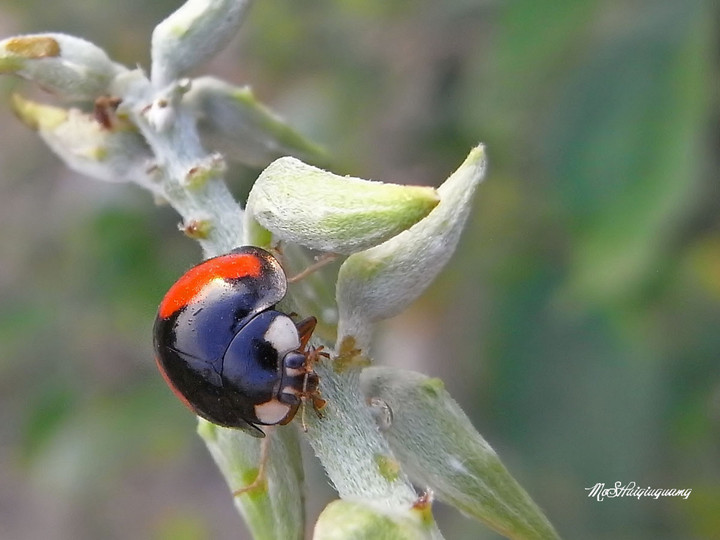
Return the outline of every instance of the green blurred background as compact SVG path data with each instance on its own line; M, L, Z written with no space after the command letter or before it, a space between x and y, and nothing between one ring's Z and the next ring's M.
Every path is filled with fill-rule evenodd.
M329 150L340 173L398 182L438 185L479 141L486 142L491 165L457 254L433 288L408 312L382 326L376 359L439 376L565 538L610 539L720 538L720 185L718 181L718 5L700 0L486 0L264 0L253 7L240 36L204 71L254 88L256 95ZM103 184L72 174L8 110L11 91L42 95L8 77L0 79L0 170L0 538L8 540L126 538L174 539L247 538L226 488L195 432L195 421L165 387L152 362L150 331L157 303L172 280L201 256L197 246L177 232L177 217L134 186ZM153 26L181 3L168 1L4 0L0 9L0 35L55 30L86 37L126 65L148 65L148 43ZM690 498L589 500L584 488L617 481L661 488L693 488ZM436 513L448 540L498 538L492 532L440 504ZM308 454L311 521L332 495L317 465ZM241 199L259 171L233 167L231 185Z

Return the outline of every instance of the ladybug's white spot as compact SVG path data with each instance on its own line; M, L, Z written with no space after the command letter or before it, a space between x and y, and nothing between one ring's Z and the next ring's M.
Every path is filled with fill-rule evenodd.
M282 393L285 394L296 395L300 394L299 390L291 386L286 386L282 389Z
M289 377L298 377L306 374L306 370L302 369L289 368L285 368L285 375Z
M284 357L289 352L298 349L301 345L297 329L294 323L288 316L282 315L278 315L271 323L263 336L265 341L269 342L277 351L280 358Z
M256 416L260 422L270 425L278 424L287 416L290 411L290 406L274 399L264 403L260 404L254 406Z

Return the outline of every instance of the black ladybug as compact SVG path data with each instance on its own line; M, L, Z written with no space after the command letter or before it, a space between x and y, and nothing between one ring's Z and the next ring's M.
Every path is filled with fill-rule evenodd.
M225 255L209 259L190 269L169 290L160 304L154 327L154 342L158 367L171 389L185 405L198 415L218 425L243 429L257 437L265 436L259 425L286 424L292 420L304 398L311 398L317 411L325 403L318 395L318 377L311 367L320 350L308 348L308 341L316 325L316 319L311 317L296 324L288 315L273 309L287 292L287 279L281 266L271 254L257 247L243 246Z

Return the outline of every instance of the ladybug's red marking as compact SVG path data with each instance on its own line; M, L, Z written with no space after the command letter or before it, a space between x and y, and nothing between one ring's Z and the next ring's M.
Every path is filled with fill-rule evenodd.
M235 279L245 277L252 277L259 278L262 270L262 259L252 254L230 254L211 259L191 269L178 280L170 289L161 302L158 313L160 317L167 318L177 311L190 303L202 289L206 285L214 279Z
M155 357L157 366L163 378L168 385L172 391L179 399L182 403L192 411L195 411L195 408L192 404L182 393L178 391L176 387L172 382L169 377L158 356Z

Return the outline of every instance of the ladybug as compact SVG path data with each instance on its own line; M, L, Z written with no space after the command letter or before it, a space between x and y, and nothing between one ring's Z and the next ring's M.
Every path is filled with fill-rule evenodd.
M275 309L275 305L286 295L287 279L279 262L268 251L252 246L243 246L223 255L206 260L187 271L168 291L160 304L154 326L154 343L158 368L173 392L193 412L211 422L222 426L242 429L257 437L265 437L264 433L258 426L290 423L304 399L311 398L317 412L325 402L318 395L318 377L312 367L321 349L308 348L308 342L316 325L316 319L311 317L296 324L290 316Z

